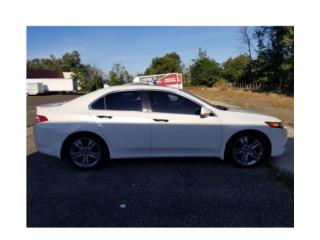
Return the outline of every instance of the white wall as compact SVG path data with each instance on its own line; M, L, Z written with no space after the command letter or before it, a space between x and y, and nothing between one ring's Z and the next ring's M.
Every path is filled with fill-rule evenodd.
M71 79L57 78L50 78L48 79L27 79L27 83L42 83L44 87L45 91L77 91L77 86L74 86L73 82L75 82Z

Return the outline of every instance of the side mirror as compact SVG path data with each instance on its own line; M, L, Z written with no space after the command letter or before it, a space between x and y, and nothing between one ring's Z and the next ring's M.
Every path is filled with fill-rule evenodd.
M205 118L213 114L212 113L208 108L202 106L201 109L200 116L201 118Z

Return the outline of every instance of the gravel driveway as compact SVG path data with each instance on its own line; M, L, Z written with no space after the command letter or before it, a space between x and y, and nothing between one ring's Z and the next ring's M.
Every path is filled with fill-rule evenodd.
M37 153L27 156L27 227L34 227L293 227L294 221L294 209L293 192L277 181L274 172L267 166L262 165L252 169L240 169L212 158L152 159L136 159L114 160L102 169L88 172L76 170L63 161Z

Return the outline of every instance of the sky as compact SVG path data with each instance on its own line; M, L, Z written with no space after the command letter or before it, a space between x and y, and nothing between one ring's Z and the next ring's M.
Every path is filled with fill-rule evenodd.
M120 63L124 65L131 74L143 73L150 64L153 57L161 56L171 52L177 52L180 56L183 63L189 66L197 56L199 47L206 50L208 55L212 58L221 63L231 57L239 55L243 49L241 43L241 37L239 31L239 27L167 27L121 27L115 26L99 27L33 26L27 26L27 59L40 58L46 58L52 54L59 59L65 53L75 50L79 51L82 63L91 65L100 68L106 73L111 69L114 63Z

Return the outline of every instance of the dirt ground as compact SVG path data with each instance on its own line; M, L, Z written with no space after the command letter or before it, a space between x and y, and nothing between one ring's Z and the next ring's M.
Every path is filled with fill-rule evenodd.
M254 92L249 90L239 89L227 89L200 87L186 87L185 90L190 92L212 102L221 102L232 105L238 106L245 109L249 109L261 113L274 116L279 118L292 127L294 124L294 98L278 94L272 93L264 93Z

